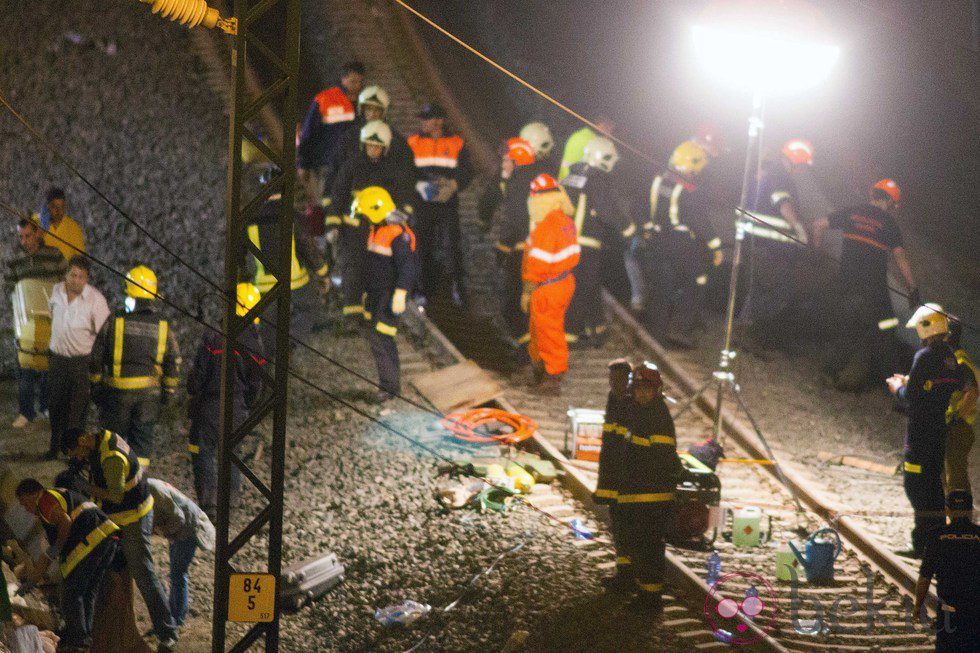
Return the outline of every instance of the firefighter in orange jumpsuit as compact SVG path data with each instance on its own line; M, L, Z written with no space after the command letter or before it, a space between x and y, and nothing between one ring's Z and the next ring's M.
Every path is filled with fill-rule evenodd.
M541 394L560 394L560 378L568 368L568 349L564 333L564 317L575 290L575 281L572 271L580 260L580 249L575 225L571 218L574 209L567 194L551 175L541 174L531 182L528 208L532 229L525 248L522 264L523 293L521 299L521 310L530 313L530 342L528 351L532 364L535 391Z

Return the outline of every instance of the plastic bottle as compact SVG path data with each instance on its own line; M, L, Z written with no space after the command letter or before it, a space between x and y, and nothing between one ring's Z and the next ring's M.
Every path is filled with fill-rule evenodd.
M721 573L721 559L716 549L709 557L707 563L707 573L706 582L709 586L716 583Z
M395 624L399 624L407 626L424 617L431 612L431 606L419 603L410 599L399 604L393 604L386 607L376 609L375 617L382 625L389 626Z

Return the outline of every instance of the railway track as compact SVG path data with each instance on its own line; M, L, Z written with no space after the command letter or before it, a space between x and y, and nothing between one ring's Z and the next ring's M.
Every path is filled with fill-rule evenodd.
M772 593L762 613L751 619L742 619L753 650L802 651L827 650L932 651L929 633L909 617L913 572L854 523L833 513L803 479L792 473L788 484L805 499L806 511L795 510L791 488L772 475L770 466L734 464L719 467L723 503L762 506L771 520L771 540L798 539L800 530L814 531L830 517L846 537L833 587L775 583L773 548L740 549L721 539L705 551L670 547L668 557L674 592L668 592L668 606L658 628L671 630L697 651L728 647L707 625L702 607L709 588L705 581L708 557L714 549L720 555L725 594L739 600L757 575ZM614 568L611 540L601 517L591 508L589 496L595 484L595 466L566 456L566 411L571 407L601 409L606 396L606 362L620 356L652 359L664 369L668 393L680 398L691 392L691 380L671 364L664 351L610 296L606 300L613 327L607 341L599 348L574 352L561 398L542 398L498 375L506 393L498 400L502 408L530 415L540 426L532 444L564 470L564 487L539 487L528 502L564 522L578 519L597 536L593 539L575 540L584 557L600 573ZM391 36L414 28L392 13L394 6L384 2L324 0L332 15L334 33L351 46L344 51L366 61L374 79L390 92L395 103L390 121L403 132L411 131L420 101L437 96L455 115L465 115L443 83L429 78L438 67L426 55L420 35L412 35L410 50L393 48ZM452 341L416 307L407 319L409 333L399 339L406 376L466 359ZM493 312L492 275L479 273L493 263L486 238L474 230L477 187L462 195L462 212L470 258L468 282L483 318ZM682 450L703 439L710 429L713 407L703 401L677 421L678 447ZM744 426L728 415L726 453L731 458L757 459L764 457ZM472 332L470 317L450 311L440 315L440 325L453 334ZM198 52L214 72L221 61L213 48L199 45ZM220 80L221 74L211 74L210 81Z

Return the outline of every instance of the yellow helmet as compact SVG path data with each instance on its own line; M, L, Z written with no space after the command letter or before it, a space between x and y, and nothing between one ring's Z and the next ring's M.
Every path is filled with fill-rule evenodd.
M683 175L697 175L705 168L710 159L709 155L702 146L692 140L687 140L678 145L673 152L669 160L668 164L671 169Z
M906 324L906 328L915 328L920 339L924 340L929 337L937 335L945 334L949 332L949 320L947 315L939 305L934 303L927 303L918 308Z
M141 265L131 269L127 274L125 292L128 297L146 299L155 299L157 296L158 285L157 278L154 272L146 266Z
M257 287L251 283L245 282L237 284L237 297L236 312L238 316L243 316L257 304L261 298L261 294ZM254 322L259 322L257 317Z
M388 191L379 186L370 186L360 191L355 198L351 207L351 215L363 215L373 224L380 224L397 207Z

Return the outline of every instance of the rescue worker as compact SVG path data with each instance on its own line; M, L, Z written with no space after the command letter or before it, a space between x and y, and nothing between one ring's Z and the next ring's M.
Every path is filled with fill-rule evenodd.
M691 348L696 345L696 331L703 323L702 316L707 284L712 270L723 262L721 243L710 218L706 199L698 187L699 176L709 163L710 154L693 139L681 143L671 155L666 173L654 177L649 194L649 220L634 241L630 250L637 264L629 266L635 308L646 312L646 324L654 336L683 347Z
M599 460L597 486L592 498L596 504L609 506L611 531L616 552L616 574L604 581L609 588L619 590L629 590L634 588L630 557L626 554L621 538L622 526L617 502L618 490L622 481L621 474L627 461L624 457L625 441L630 435L625 419L632 413L630 386L632 367L626 359L619 357L608 364L610 389L606 403Z
M498 183L488 185L480 200L478 209L481 221L488 231L491 227L491 220L496 234L495 251L499 272L498 291L501 312L507 324L510 337L519 344L526 344L529 338L527 316L520 309L520 299L523 287L521 269L524 247L530 227L526 189L534 178L543 172L542 167L536 163L536 153L530 143L522 138L512 138L507 141L506 150L502 156Z
M596 137L585 146L583 160L572 165L568 175L560 182L568 194L574 207L574 222L582 253L580 263L576 271L576 293L569 308L566 338L572 343L601 345L605 337L605 319L602 298L603 273L613 266L622 266L625 239L631 238L636 229L620 199L620 195L611 174L619 158L615 145L608 138Z
M339 225L339 255L342 273L343 315L351 332L356 334L364 320L364 262L370 224L346 210L360 191L371 186L379 186L387 190L402 212L409 216L413 215L414 191L414 165L407 156L396 157L391 150L393 133L387 124L378 119L364 125L360 131L360 151L344 163L336 175L331 193L333 207L341 213L335 217L328 217L328 227Z
M968 490L958 489L950 492L945 501L950 523L941 527L935 540L926 547L915 591L915 614L924 617L923 605L928 596L932 578L936 578L939 601L935 624L936 634L936 652L941 653L975 653L980 636L980 527L972 522L973 498Z
M293 228L290 268L290 302L291 306L290 335L304 342L312 329L318 310L321 298L329 292L330 286L329 267L313 240L303 232ZM277 253L282 197L281 193L273 193L258 210L251 214L247 230L249 240L266 257L272 258ZM272 363L276 358L276 307L273 302L264 313L262 323L264 331L265 357ZM276 284L277 278L262 260L252 254L248 257L255 269L254 284L262 294L269 292ZM266 167L260 174L260 183L268 185L279 171L274 167ZM315 276L317 284L311 285L311 276Z
M575 292L575 278L572 271L579 262L581 249L577 241L575 226L570 217L573 208L566 192L551 175L543 174L531 182L528 207L532 228L524 250L522 266L523 292L521 298L521 310L529 314L530 338L528 352L531 362L531 380L534 391L540 394L559 395L561 378L568 368L568 346L564 336L565 314Z
M550 172L554 166L552 155L554 144L554 139L549 126L543 122L539 121L533 121L524 125L520 131L518 137L530 144L534 151L535 157L535 161L540 167L547 168L541 172Z
M676 483L682 471L681 461L677 455L674 424L662 394L663 382L657 366L645 361L633 371L632 393L633 399L625 419L628 435L624 440L623 467L618 474L620 481L616 500L621 527L621 536L625 551L632 564L633 575L639 592L634 607L658 615L662 610L662 596L665 567L665 538L673 521Z
M390 194L383 188L373 186L364 189L356 197L351 208L351 213L369 221L371 226L366 247L367 253L365 264L366 296L364 316L366 322L364 330L378 371L380 389L377 396L379 402L400 394L400 364L396 340L399 317L406 309L408 294L418 279L419 265L415 234L407 223L407 216L397 208Z
M66 194L62 188L52 187L46 193L45 202L40 211L32 215L31 219L50 235L51 239L46 239L46 243L60 251L66 261L71 260L74 256L86 253L84 233L82 227L67 214Z
M103 427L122 436L139 458L142 466L148 466L155 449L154 430L163 404L175 395L180 373L181 358L177 339L168 321L159 314L157 277L149 267L141 265L128 271L125 287L126 300L124 309L116 311L105 321L96 338L90 358L90 380L94 384L93 399L100 409L100 422Z
M354 103L364 86L365 67L360 61L350 61L341 68L339 84L319 92L312 101L304 119L297 138L297 152L298 182L308 202L316 206L320 206L324 192L329 189L335 170L331 168L333 158L342 135L355 120Z
M157 575L152 556L150 542L153 520L153 498L148 489L145 472L133 450L120 435L107 430L92 432L72 428L65 431L62 448L78 464L87 466L90 478L86 494L93 498L112 521L119 526L120 547L125 559L126 567L133 578L148 610L159 645L158 651L171 651L176 645L178 636L177 628L169 608L167 596Z
M386 90L377 85L368 85L359 93L357 101L357 119L348 126L342 136L332 159L332 170L337 171L362 149L361 130L367 124L373 121L386 122L390 105L390 99ZM411 162L412 154L405 137L388 123L391 133L389 155L399 161ZM337 210L343 211L349 204L345 204Z
M217 488L218 483L216 458L220 432L221 358L223 347L223 335L211 330L204 330L187 380L189 432L188 449L191 454L195 491L199 505L212 521L216 520ZM237 427L245 420L258 397L262 386L261 368L265 365L264 346L258 318L243 326L235 348L234 371L233 425ZM258 303L261 297L259 290L251 283L238 283L236 313L241 318ZM236 504L239 489L240 473L237 465L231 465L230 499L232 505Z
M956 358L964 384L962 389L953 393L947 413L947 442L945 466L945 487L949 490L971 490L969 472L970 452L975 440L974 425L977 414L978 385L980 387L980 372L966 351L961 347L962 323L957 320L951 320L947 341Z
M458 304L462 301L460 291L464 269L462 257L458 194L470 183L473 175L464 138L457 134L448 134L445 128L446 113L438 104L426 104L418 116L422 122L421 132L408 137L417 171L416 189L420 200L416 208L416 227L421 265L422 294L428 297L434 293L444 278L451 280L451 296Z
M901 200L901 190L893 179L882 179L869 188L869 202L837 211L812 223L814 247L820 248L827 228L843 231L840 290L833 300L840 317L838 322L846 325L837 334L833 357L825 366L833 384L840 390L859 390L870 379L895 368L894 352L898 349L893 330L899 325L891 302L888 284L888 261L891 254L908 288L911 309L919 304L917 291L900 231L892 215Z
M752 276L749 293L741 310L752 327L751 332L760 346L767 347L785 345L795 334L791 326L796 324L797 291L794 278L801 251L799 242L806 243L807 237L801 221L797 190L790 173L794 167L813 165L813 145L803 139L793 139L784 144L779 155L763 162L761 175L749 203L749 211L766 225L745 217L742 222L746 233L752 236L750 255Z
M895 374L887 380L888 388L902 403L909 417L904 446L904 488L914 511L914 525L910 552L901 552L920 559L925 546L934 540L935 533L944 523L943 511L944 497L942 482L946 442L946 415L952 394L963 387L959 366L952 350L946 341L949 328L949 319L937 304L925 304L917 309L905 326L916 329L923 346L916 352L909 375Z
M118 534L119 528L101 509L78 493L61 488L45 489L35 478L25 478L17 486L15 492L18 501L29 513L37 516L45 532L50 548L32 563L33 581L43 580L52 561L57 557L62 580L61 608L66 627L60 633L59 651L88 651L92 644L92 632L95 606L103 580L115 557L119 542Z
M593 130L591 126L585 125L571 134L564 145L558 176L559 181L563 180L569 173L572 165L583 160L585 147L589 142L598 137L611 135L616 127L611 119L605 116L598 116L594 122L599 131Z

